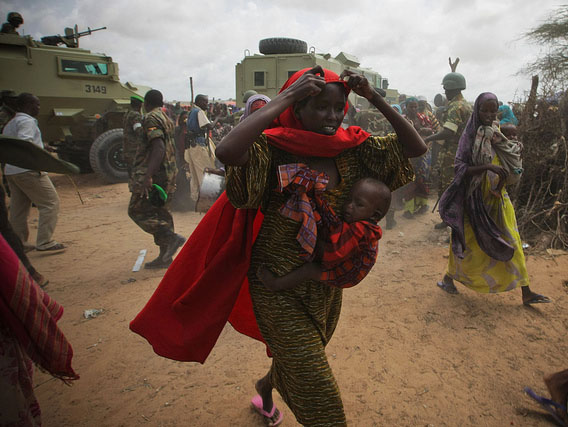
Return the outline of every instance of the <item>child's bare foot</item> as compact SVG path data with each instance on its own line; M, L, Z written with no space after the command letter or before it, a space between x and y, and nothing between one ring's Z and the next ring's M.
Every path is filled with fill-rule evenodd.
M563 371L548 375L544 377L544 381L549 391L551 398L551 400L565 407L568 405L568 369ZM568 426L568 412L557 410L558 415Z

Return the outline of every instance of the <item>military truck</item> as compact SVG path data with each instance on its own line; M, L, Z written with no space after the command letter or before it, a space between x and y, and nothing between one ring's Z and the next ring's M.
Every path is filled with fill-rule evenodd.
M95 53L79 47L79 38L99 29L78 32L76 28L66 28L64 35L47 36L38 41L29 36L0 33L0 67L2 74L0 80L0 90L12 90L18 93L29 92L39 97L41 104L38 120L44 141L55 148L60 158L78 165L84 173L93 169L108 182L127 181L127 170L122 158L122 117L129 107L131 95L143 96L149 88L128 83L122 84L119 79L118 65L108 55Z
M315 48L310 46L309 52L306 41L289 38L269 38L260 40L259 45L260 54L251 54L247 48L244 53L244 59L236 65L236 96L237 106L243 107L243 95L248 90L254 90L271 98L276 96L279 89L292 74L301 69L309 68L319 65L340 74L345 69L354 71L365 75L373 87L384 90L385 98L391 103L396 103L398 99L398 90L388 89L388 79L384 78L378 73L369 68L361 67L358 59L353 55L341 51L334 59L329 53L316 53ZM369 102L365 99L351 92L349 99L353 106L363 109L370 109Z

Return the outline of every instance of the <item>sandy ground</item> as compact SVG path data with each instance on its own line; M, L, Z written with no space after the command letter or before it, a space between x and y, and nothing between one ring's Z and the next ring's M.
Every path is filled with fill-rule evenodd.
M426 214L412 221L397 217L397 229L385 231L376 267L358 287L345 291L341 322L327 351L342 393L350 426L531 426L550 425L550 420L522 391L525 385L545 394L542 374L567 368L568 292L568 256L529 254L527 264L534 289L553 298L555 303L527 308L521 305L521 290L497 295L481 295L460 287L460 295L452 296L434 286L445 270L448 251L444 232L434 231L435 214ZM56 238L69 247L63 254L29 253L36 268L51 280L46 290L66 308L60 325L74 347L73 366L82 378L70 387L38 371L34 379L46 426L262 426L262 420L249 408L255 381L270 367L262 345L226 327L205 365L175 362L155 355L147 341L129 331L128 325L156 289L164 270L131 272L140 249L148 249L147 261L158 254L151 237L140 230L127 216L128 192L126 184L104 185L93 174L75 177L84 205L67 177L53 176L62 201ZM199 213L174 213L176 231L188 237L202 217ZM284 426L298 425L279 397L275 398L285 416ZM104 309L100 316L86 320L82 314L89 309Z

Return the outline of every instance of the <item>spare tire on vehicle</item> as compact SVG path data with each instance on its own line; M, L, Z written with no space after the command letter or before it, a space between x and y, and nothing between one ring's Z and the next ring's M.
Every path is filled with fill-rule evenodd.
M126 182L128 178L127 166L123 158L123 129L118 128L107 131L101 134L93 143L90 149L89 158L92 169L101 175L105 181L109 183Z
M267 55L274 54L284 54L303 53L307 53L307 42L298 39L286 38L268 38L260 40L259 45L259 49L260 53Z

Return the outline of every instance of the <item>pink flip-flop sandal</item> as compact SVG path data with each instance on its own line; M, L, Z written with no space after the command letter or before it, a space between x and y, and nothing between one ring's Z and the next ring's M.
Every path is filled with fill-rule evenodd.
M261 395L256 395L251 399L251 403L254 410L265 418L269 427L273 426L277 426L281 424L283 420L283 414L280 410L279 412L278 420L272 421L272 418L277 410L276 405L273 405L272 409L270 413L263 409L263 403Z

